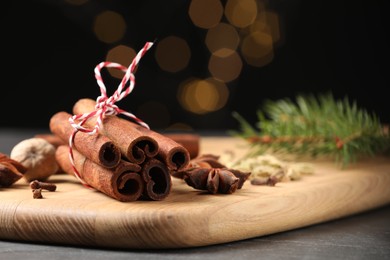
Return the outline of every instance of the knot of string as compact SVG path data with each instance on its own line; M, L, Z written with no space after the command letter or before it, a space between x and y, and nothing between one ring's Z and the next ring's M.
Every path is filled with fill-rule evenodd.
M75 134L80 131L92 135L97 134L103 126L103 119L107 116L122 114L130 118L145 128L149 129L148 125L133 114L119 108L115 103L125 97L133 91L135 84L135 77L133 73L140 60L148 50L152 47L153 43L148 41L141 50L137 54L128 68L120 64L112 62L102 62L97 65L94 70L96 79L100 89L101 95L96 100L95 110L90 112L73 116L68 119L74 129L69 139L69 157L75 177L86 187L94 189L85 182L76 168L74 160L73 149ZM114 68L126 72L117 89L112 96L108 97L106 88L100 72L103 67L110 68ZM96 118L96 124L91 128L83 126L90 118ZM129 83L128 87L126 89L126 83Z

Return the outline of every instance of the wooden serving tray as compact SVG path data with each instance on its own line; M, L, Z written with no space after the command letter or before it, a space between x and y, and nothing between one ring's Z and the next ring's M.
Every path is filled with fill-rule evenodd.
M138 248L176 248L202 246L234 241L295 229L347 216L390 204L390 158L375 158L361 162L342 170L332 162L313 162L316 170L315 174L296 181L277 183L275 187L251 185L249 181L244 184L243 188L232 194L209 194L192 188L179 179L173 179L172 191L167 198L162 201L119 202L102 193L85 188L72 176L65 174L56 174L48 179L58 185L55 192L43 191L44 199L33 199L30 187L23 179L9 188L0 188L0 239L61 244L133 249ZM201 137L201 153L220 154L226 150L244 151L243 141L230 137Z

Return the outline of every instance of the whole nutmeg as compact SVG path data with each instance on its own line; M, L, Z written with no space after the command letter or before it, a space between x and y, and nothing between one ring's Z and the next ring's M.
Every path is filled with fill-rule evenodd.
M55 155L56 150L55 146L50 143L44 139L36 137L33 137L22 141L15 145L11 151L10 158L22 164L27 170L23 176L28 182L35 180L44 181L50 176L54 174L59 170L59 166L56 160Z

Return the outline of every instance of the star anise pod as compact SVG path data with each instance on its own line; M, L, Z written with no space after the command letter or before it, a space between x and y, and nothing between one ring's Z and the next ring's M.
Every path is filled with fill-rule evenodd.
M23 175L27 170L27 168L25 167L20 163L10 158L6 154L0 153L0 187L8 187L23 177Z
M191 160L190 161L188 165L185 170L173 172L171 173L173 177L184 179L184 174L188 169L199 168L225 168L227 167L220 162L219 161L219 156L212 154L203 154Z
M196 189L205 190L213 194L218 193L230 194L234 192L238 189L241 189L245 181L247 180L251 173L228 168L219 161L219 156L212 154L204 154L191 160L188 166L183 170L171 173L173 177L182 178L190 186Z
M213 194L217 193L230 194L234 192L238 189L241 189L244 183L248 178L250 174L237 170L225 168L211 168L196 167L184 171L184 175L183 178L186 183L196 189L202 190L206 190Z
M190 162L190 166L194 167L194 166L206 168L226 168L226 166L220 162L219 163L219 158L221 158L217 155L211 154L204 154L200 156L191 160Z

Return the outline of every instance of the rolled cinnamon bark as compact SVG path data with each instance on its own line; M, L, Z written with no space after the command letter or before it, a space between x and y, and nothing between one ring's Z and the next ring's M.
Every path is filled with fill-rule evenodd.
M196 158L199 154L200 146L200 137L198 134L192 133L184 133L169 132L165 133L161 133L165 136L171 139L185 147L189 153L190 157L190 159Z
M157 132L148 129L130 122L136 128L142 133L153 138L158 142L159 146L159 151L157 157L168 166L169 171L178 171L183 169L187 167L190 161L190 155L187 149L182 145L178 143L172 139Z
M160 161L154 158L150 158L152 159L147 159L142 167L141 174L145 183L145 189L143 195L146 199L153 200L162 200L166 198L169 194L171 190L172 184L172 180L168 169L166 165Z
M131 162L139 164L143 163L147 157L153 157L157 155L159 150L159 145L156 140L142 133L135 128L133 126L130 121L114 116L107 116L104 120L102 128L100 129L100 133L106 136L113 141L114 144L118 146L122 154ZM73 111L74 114L83 114L91 112L95 110L96 102L91 99L85 98L79 100L74 104ZM94 126L97 119L92 119L87 121L85 125Z
M146 153L149 157L157 156L166 164L170 170L180 170L185 168L188 164L190 160L190 156L188 150L182 145L176 142L170 138L132 122L115 116L110 116L105 118L103 129L103 133L115 142L122 143L125 150L129 150L129 146L134 147L138 147L133 144L135 136L140 139L142 138L151 140L155 143L155 147L158 147L156 153L152 152ZM76 114L82 114L90 112L94 110L96 103L93 99L84 98L76 102L73 108L73 112ZM146 151L150 151L150 145L140 143L144 146ZM133 158L126 157L133 163ZM135 153L129 153L130 157Z
M73 144L76 150L81 153L86 157L96 163L102 166L110 168L114 167L118 165L121 159L121 153L119 148L107 137L98 133L93 135L86 133L78 131L75 135ZM60 138L63 142L68 143L69 137L73 134L74 129L69 122L69 118L73 115L63 111L60 111L53 115L50 120L49 126L52 133Z
M105 168L95 163L74 149L73 152L75 166L81 177L87 184L99 191L119 201L126 202L134 201L139 199L143 193L145 185L144 181L139 173L141 169L140 165L121 160L117 166L113 168ZM66 145L60 145L56 151L56 159L61 168L67 173L74 176L72 165L69 159L69 147Z

